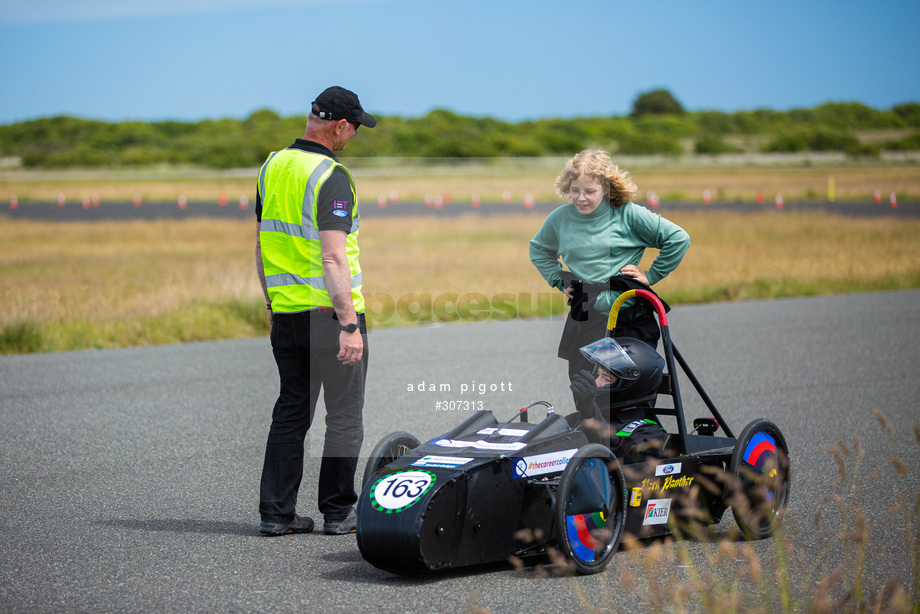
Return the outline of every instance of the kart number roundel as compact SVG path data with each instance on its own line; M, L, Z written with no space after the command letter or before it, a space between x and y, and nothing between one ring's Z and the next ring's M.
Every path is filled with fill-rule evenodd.
M387 513L398 513L411 506L429 490L436 480L436 476L433 472L421 470L413 470L389 474L378 479L373 486L370 492L370 497L372 505L376 510Z

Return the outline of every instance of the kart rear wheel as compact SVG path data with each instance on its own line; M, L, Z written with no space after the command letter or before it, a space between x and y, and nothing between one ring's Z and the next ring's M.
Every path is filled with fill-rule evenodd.
M409 433L402 431L397 431L384 436L373 449L366 465L362 482L362 486L379 470L420 445L419 439Z
M778 426L766 419L759 419L748 424L737 439L730 463L730 474L727 495L736 521L744 536L750 540L764 539L771 536L781 521L788 503L790 484L790 463L788 447L784 437Z
M605 446L598 444L590 444L580 448L571 459L562 474L558 489L555 510L555 518L559 533L558 546L579 574L594 574L603 570L617 550L623 535L626 516L626 489L624 476L611 451Z

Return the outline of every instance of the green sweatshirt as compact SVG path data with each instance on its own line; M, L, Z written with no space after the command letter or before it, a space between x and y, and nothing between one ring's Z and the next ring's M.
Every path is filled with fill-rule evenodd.
M550 213L529 244L530 259L550 286L560 286L562 266L559 257L574 275L589 283L604 283L611 277L619 274L621 268L630 264L638 266L647 247L661 250L646 275L650 284L654 284L665 277L679 265L690 244L690 237L682 228L639 205L628 203L617 209L610 208L606 199L597 210L584 216L570 203L559 207ZM600 294L594 308L605 316L620 293L615 291L607 291Z

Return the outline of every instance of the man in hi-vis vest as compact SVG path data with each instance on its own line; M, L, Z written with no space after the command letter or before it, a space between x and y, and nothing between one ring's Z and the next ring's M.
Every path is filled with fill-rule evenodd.
M260 534L272 536L313 531L314 520L294 513L303 472L305 436L312 422L318 396L322 387L327 414L325 440L318 484L318 507L324 518L323 531L329 535L355 532L355 474L363 436L363 407L368 355L361 268L358 262L359 211L353 176L335 157L357 133L359 126L375 127L377 119L364 111L355 93L339 87L329 87L314 100L304 136L284 150L271 153L259 172L256 207L257 223L256 264L268 310L273 353L279 371L281 390L273 410L260 487Z

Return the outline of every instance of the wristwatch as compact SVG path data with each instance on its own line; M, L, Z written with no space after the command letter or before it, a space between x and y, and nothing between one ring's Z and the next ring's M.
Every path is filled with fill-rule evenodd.
M358 325L354 323L350 323L352 324L344 325L340 325L340 330L344 332L351 333L353 333L358 330Z

